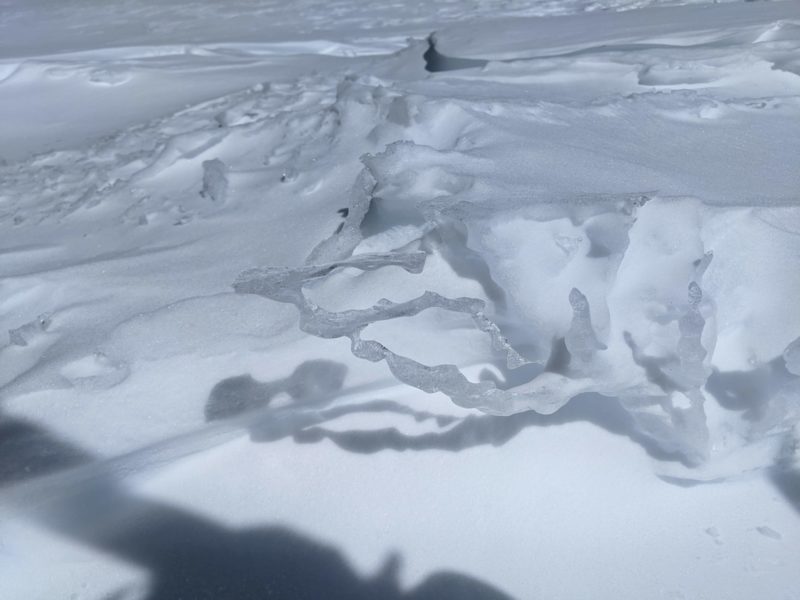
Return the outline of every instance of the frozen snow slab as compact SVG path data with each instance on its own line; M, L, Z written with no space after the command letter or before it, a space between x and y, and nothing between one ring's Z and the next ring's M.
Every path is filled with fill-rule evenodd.
M640 48L714 46L731 46L763 39L776 28L797 26L800 22L800 4L795 0L783 0L776 2L708 4L673 7L650 7L618 13L602 11L546 18L503 17L450 25L435 33L437 49L447 56L491 60L523 59L602 50L623 52Z

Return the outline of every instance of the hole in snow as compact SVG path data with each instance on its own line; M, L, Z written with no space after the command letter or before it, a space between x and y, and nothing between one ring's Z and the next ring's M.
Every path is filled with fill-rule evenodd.
M428 38L428 48L423 55L426 64L425 69L429 72L438 72L458 70L470 68L477 68L485 66L489 61L481 59L468 59L453 57L449 57L441 54L436 50L434 34L431 34Z

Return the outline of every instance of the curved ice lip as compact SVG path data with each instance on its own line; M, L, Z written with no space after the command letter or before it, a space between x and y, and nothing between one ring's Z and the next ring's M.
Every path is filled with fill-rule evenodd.
M24 61L0 61L0 84L10 79L23 67Z

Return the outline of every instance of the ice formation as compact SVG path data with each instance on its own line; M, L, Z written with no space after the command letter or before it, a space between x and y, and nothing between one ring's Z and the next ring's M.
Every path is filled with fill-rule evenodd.
M311 302L303 292L303 287L310 282L326 277L336 270L349 267L364 270L371 270L387 266L399 266L411 273L421 273L425 259L425 252L407 253L364 254L335 263L305 266L296 269L280 268L257 268L242 272L233 285L236 292L256 294L275 300L294 304L301 312L300 329L320 337L330 338L355 336L368 325L379 321L414 315L431 308L470 314L477 328L489 335L495 350L505 353L509 368L515 368L527 362L510 346L497 327L483 312L484 304L481 300L470 298L451 299L429 291L419 297L406 302L395 303L383 298L369 309L330 312Z
M104 13L80 0L61 12L24 8L26 29L0 17L3 46L0 181L0 319L9 335L0 345L0 428L24 421L47 440L75 445L125 478L128 452L146 451L158 474L124 482L159 503L175 504L224 523L227 540L267 518L318 526L349 550L361 545L360 572L375 568L376 537L357 543L348 515L368 530L396 531L382 542L402 549L418 573L436 564L475 564L474 542L495 537L508 543L484 567L523 599L536 587L543 597L648 597L656 580L664 597L779 597L796 582L798 456L800 411L800 223L797 199L800 145L797 0L629 10L585 10L587 2L492 2L418 3L404 12L394 3L336 3L337 19L304 0L294 10L259 0L255 22L218 3L171 2L166 16L155 0ZM296 436L314 445L239 443L209 449L206 437L187 461L147 450L195 430L247 429L253 442ZM52 556L74 556L56 539L16 546L13 520L3 519L3 561L49 570ZM69 592L116 598L131 588L82 590L86 564L111 564L80 553L60 571L75 571ZM20 577L0 577L0 597L52 597L63 573L42 593L17 591ZM573 547L587 533L620 541L605 557ZM647 578L606 578L616 565L647 561ZM526 19L526 11L562 11L571 6L580 14L562 18ZM683 488L654 479L653 472L676 484L732 479L721 485ZM325 422L345 452L312 430ZM465 521L478 522L478 531L460 532ZM565 577L564 566L590 577ZM455 9L464 23L447 25Z
M702 299L702 291L696 282L691 282L688 289L688 308L678 321L678 325L680 333L680 338L678 342L677 353L680 363L680 376L686 386L690 389L698 389L706 381L708 374L704 365L704 360L708 354L702 345L701 338L705 324L705 320L699 310L699 305Z
M657 248L629 249L631 228L658 237L658 221L636 225L640 210L655 214L676 202L646 194L584 196L527 204L511 200L487 203L471 193L468 178L450 173L463 155L454 156L406 141L390 144L382 154L362 158L364 166L352 189L352 198L335 233L316 245L303 267L251 269L242 273L233 286L238 293L255 293L299 308L301 330L320 337L348 337L354 356L374 362L384 361L396 379L428 393L441 392L458 405L497 415L509 415L530 410L551 415L579 394L594 392L620 400L641 432L666 451L680 456L686 464L697 465L709 459L716 432L708 427L706 386L716 339L715 304L699 287L715 256L709 249L692 250L688 235L682 276L659 288L652 301L662 315L642 313L643 321L629 320L643 308L639 305L627 316L614 293L615 279L629 276L618 272L644 259L630 258L630 252L653 253ZM603 268L607 287L594 288L602 325L594 325L587 295L575 287L567 288L571 319L560 332L569 360L568 368L559 364L556 354L542 357L518 352L508 340L508 335L546 347L546 334L559 337L559 329L543 329L520 311L516 292L508 294L493 248L485 245L497 232L522 217L536 236L553 235L557 245L578 263L578 251L587 241L586 268ZM412 356L393 351L391 340L367 338L367 327L376 322L412 316L433 308L470 314L477 329L490 335L494 350L503 356L508 370L532 363L533 370L505 385L493 380L471 381L457 364L424 364ZM314 303L303 290L307 286L322 286L335 272L349 268L369 271L396 265L415 275L424 271L426 252L438 254L461 276L480 284L490 303L476 298L450 298L430 290L411 300L396 303L384 298L367 309L330 311ZM759 425L734 425L752 436L767 436L766 422L789 423L793 418L794 387L788 386L777 393ZM637 344L636 338L658 340L655 356ZM638 324L632 332L620 331L619 319ZM570 216L572 233L559 224L565 213ZM677 203L680 211L691 211L692 203ZM683 300L678 295L679 278L684 278ZM623 340L632 352L626 356L619 348ZM787 369L794 359L793 350L787 350ZM648 237L637 237L635 244L652 243ZM430 187L442 190L430 197ZM483 169L479 162L467 168Z
M355 254L349 258L326 264L311 264L293 269L280 267L251 269L242 273L233 284L236 292L257 294L281 302L293 303L300 312L300 329L320 337L349 337L354 356L374 362L385 361L394 376L399 380L429 393L442 392L460 406L479 409L491 414L506 415L531 410L546 414L556 411L577 394L592 391L608 394L626 393L643 387L640 382L629 383L613 373L586 377L585 370L593 362L596 352L606 348L598 340L593 328L587 298L575 288L568 295L573 314L572 323L565 337L565 346L575 361L572 376L547 371L544 364L538 364L539 374L532 379L502 390L492 381L471 382L456 365L425 365L410 357L399 355L380 341L364 339L362 335L366 327L379 321L411 316L432 308L469 314L479 330L489 334L494 350L503 354L510 370L531 362L520 355L508 342L497 325L484 312L485 302L472 298L451 299L429 291L409 301L397 303L383 299L368 309L331 312L313 303L303 291L304 286L322 282L339 269L354 268L364 271L397 265L411 273L422 273L424 266L426 253L393 251L379 254ZM693 367L690 339L698 332L693 323L688 323L684 337L686 369ZM361 238L355 222L352 226L354 242ZM441 223L433 221L424 231L434 230ZM357 208L348 214L366 214ZM319 255L319 246L309 259ZM434 218L441 218L441 213L433 211Z
M660 230L659 211L676 211L690 219L696 202L660 198L650 193L579 195L530 203L509 199L486 202L480 193L473 193L467 170L481 171L490 167L458 152L436 150L407 140L390 144L381 154L365 156L340 226L312 250L303 267L289 268L275 267L245 270L234 283L235 290L293 304L299 309L301 330L325 338L348 337L354 356L374 362L384 361L396 379L427 392L442 392L458 405L502 416L531 410L552 414L579 394L594 392L617 399L630 413L638 428L666 451L678 454L689 465L708 460L713 436L706 413L706 383L716 339L715 304L700 287L715 254L698 244L690 226L681 233L684 245L672 260L676 262L658 284L648 288L644 260L665 261L661 245L679 243ZM490 380L471 381L457 364L427 364L393 350L391 340L368 340L367 329L373 323L416 315L431 308L470 314L477 329L486 333L510 370L532 363L525 377L513 376L510 385ZM395 265L414 275L423 273L427 252L438 255L461 277L478 282L489 300L450 298L431 290L403 303L382 299L367 309L330 311L313 302L304 291L305 286L321 286L338 271L352 267L365 272ZM565 290L572 319L558 327L559 311L553 303L536 304L545 313L539 317L520 305L519 290L509 292L507 286L516 286L516 275L508 279L503 273L506 266L497 255L500 233L522 220L538 245L551 235L556 245L578 269L600 271L600 284L588 279L598 306L590 308L587 295L573 285ZM541 356L530 348L550 346L550 337L561 340L570 360L565 368L554 354ZM620 304L617 288L631 296L636 288L625 289L632 269L643 300L632 305ZM791 420L791 410L776 408L787 403L775 395L773 420ZM354 94L362 98L368 92L351 83L337 91L343 100ZM520 353L507 338L522 340L529 350ZM397 100L380 98L370 102L385 103L389 114ZM543 256L535 268L549 269ZM636 325L629 333L618 321ZM592 311L599 315L600 325L594 324Z
M566 347L573 359L582 366L591 362L598 350L605 350L606 346L599 342L592 326L589 303L586 297L577 289L573 288L569 295L569 301L573 311L571 326L565 337Z
M201 194L215 202L221 203L225 201L228 191L228 185L229 185L226 166L220 159L204 160L202 164L203 172L203 178Z

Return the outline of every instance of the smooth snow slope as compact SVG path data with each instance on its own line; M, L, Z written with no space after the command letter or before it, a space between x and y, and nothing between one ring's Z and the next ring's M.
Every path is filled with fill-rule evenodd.
M0 598L427 598L800 598L800 494L800 3L793 1L659 7L647 3L519 2L377 3L162 3L14 2L0 1L0 317L9 338L0 344Z

